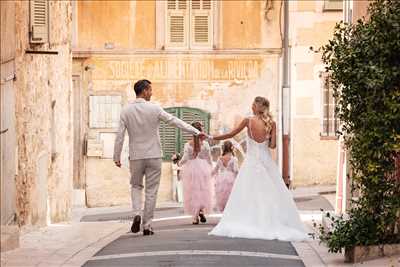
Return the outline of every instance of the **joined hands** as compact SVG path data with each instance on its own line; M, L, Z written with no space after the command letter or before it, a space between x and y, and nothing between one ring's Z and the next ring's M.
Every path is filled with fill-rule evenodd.
M198 135L198 137L201 137L199 138L203 137L210 140L213 140L213 136L207 134L203 132L200 132Z

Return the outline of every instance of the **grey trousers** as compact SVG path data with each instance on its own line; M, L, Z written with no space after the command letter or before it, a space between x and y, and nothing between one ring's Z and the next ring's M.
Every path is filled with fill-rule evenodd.
M151 158L153 159L148 159L130 160L131 186L131 192L132 208L134 215L142 215L142 192L144 187L145 189L145 202L143 214L143 226L145 229L149 228L152 221L154 215L154 211L156 204L158 190L160 182L161 174L161 170L162 158ZM145 176L145 186L143 184L143 176Z

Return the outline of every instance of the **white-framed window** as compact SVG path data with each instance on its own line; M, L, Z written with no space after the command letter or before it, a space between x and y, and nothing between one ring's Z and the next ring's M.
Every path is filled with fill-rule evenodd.
M323 137L330 137L337 138L337 132L339 124L336 114L335 110L336 104L335 99L333 95L333 90L332 85L330 79L330 75L327 73L321 73L320 77L322 81L322 116L321 131L320 135Z
M168 49L211 49L213 46L213 15L214 5L213 0L168 0L166 6L166 31L165 29L166 36L165 40L166 42L165 47Z
M89 128L118 128L119 124L121 107L122 107L122 97L117 95L93 95L89 97Z

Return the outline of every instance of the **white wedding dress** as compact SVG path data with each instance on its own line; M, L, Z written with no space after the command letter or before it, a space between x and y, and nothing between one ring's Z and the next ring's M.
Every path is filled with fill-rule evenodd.
M307 239L307 234L298 212L291 194L284 183L277 166L271 157L268 147L268 140L260 144L251 138L251 130L249 130L247 141L247 150L246 157L240 169L230 196L221 219L217 226L209 233L211 235L244 238L290 241L302 241Z

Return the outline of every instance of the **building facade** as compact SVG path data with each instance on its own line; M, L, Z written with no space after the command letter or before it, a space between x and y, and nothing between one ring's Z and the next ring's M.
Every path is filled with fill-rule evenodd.
M34 0L30 1L1 1L1 143L1 222L3 234L3 226L41 226L51 222L65 221L70 218L72 199L72 104L71 91L72 62L71 45L72 7L69 1L57 1Z
M320 47L326 44L332 35L335 24L342 19L343 1L289 1L290 5L289 29L290 41L291 97L291 139L292 171L291 176L297 184L306 185L335 183L338 150L337 139L338 124L334 112L334 101L325 72L321 57Z
M115 168L112 159L114 134L118 124L120 107L134 98L133 84L137 79L147 78L153 82L153 99L169 111L189 122L198 119L203 121L210 133L222 132L232 128L238 121L249 113L253 98L259 94L271 99L273 115L278 115L279 61L281 50L281 38L279 32L279 2L247 1L179 1L132 1L76 2L76 41L74 51L74 74L80 81L84 108L83 123L86 127L88 149L85 162L85 182L88 206L129 203L129 185L127 160L125 155L125 168L119 169ZM165 201L171 200L172 193L171 174L171 164L167 159L173 152L182 152L183 144L189 137L182 133L166 127L161 133L166 160L163 166L163 177L158 200ZM274 7L267 12L267 4Z
M133 84L136 80L146 78L153 82L153 100L172 113L187 121L201 120L211 134L225 132L231 129L244 117L250 115L252 101L256 95L266 96L271 101L271 111L278 124L278 149L274 152L278 164L282 166L282 108L281 77L282 79L283 1L244 1L170 0L166 1L78 1L73 3L73 65L74 125L80 125L79 131L75 126L74 169L74 188L81 191L88 206L101 206L129 204L129 178L127 150L123 154L123 169L115 168L112 160L113 144L121 107L134 98ZM329 39L335 22L341 19L341 9L328 8L332 1L290 1L291 91L291 118L290 177L294 185L302 185L335 182L337 154L337 142L333 130L323 125L334 125L333 116L323 112L324 103L331 109L329 97L322 101L324 91L320 73L323 69L319 54L309 51L309 46L317 47ZM181 153L184 142L190 137L179 131L162 125L160 129L165 158L158 203L172 200L172 170L169 158L175 152ZM245 152L244 133L235 139L241 151ZM213 144L215 155L218 155L218 145Z

